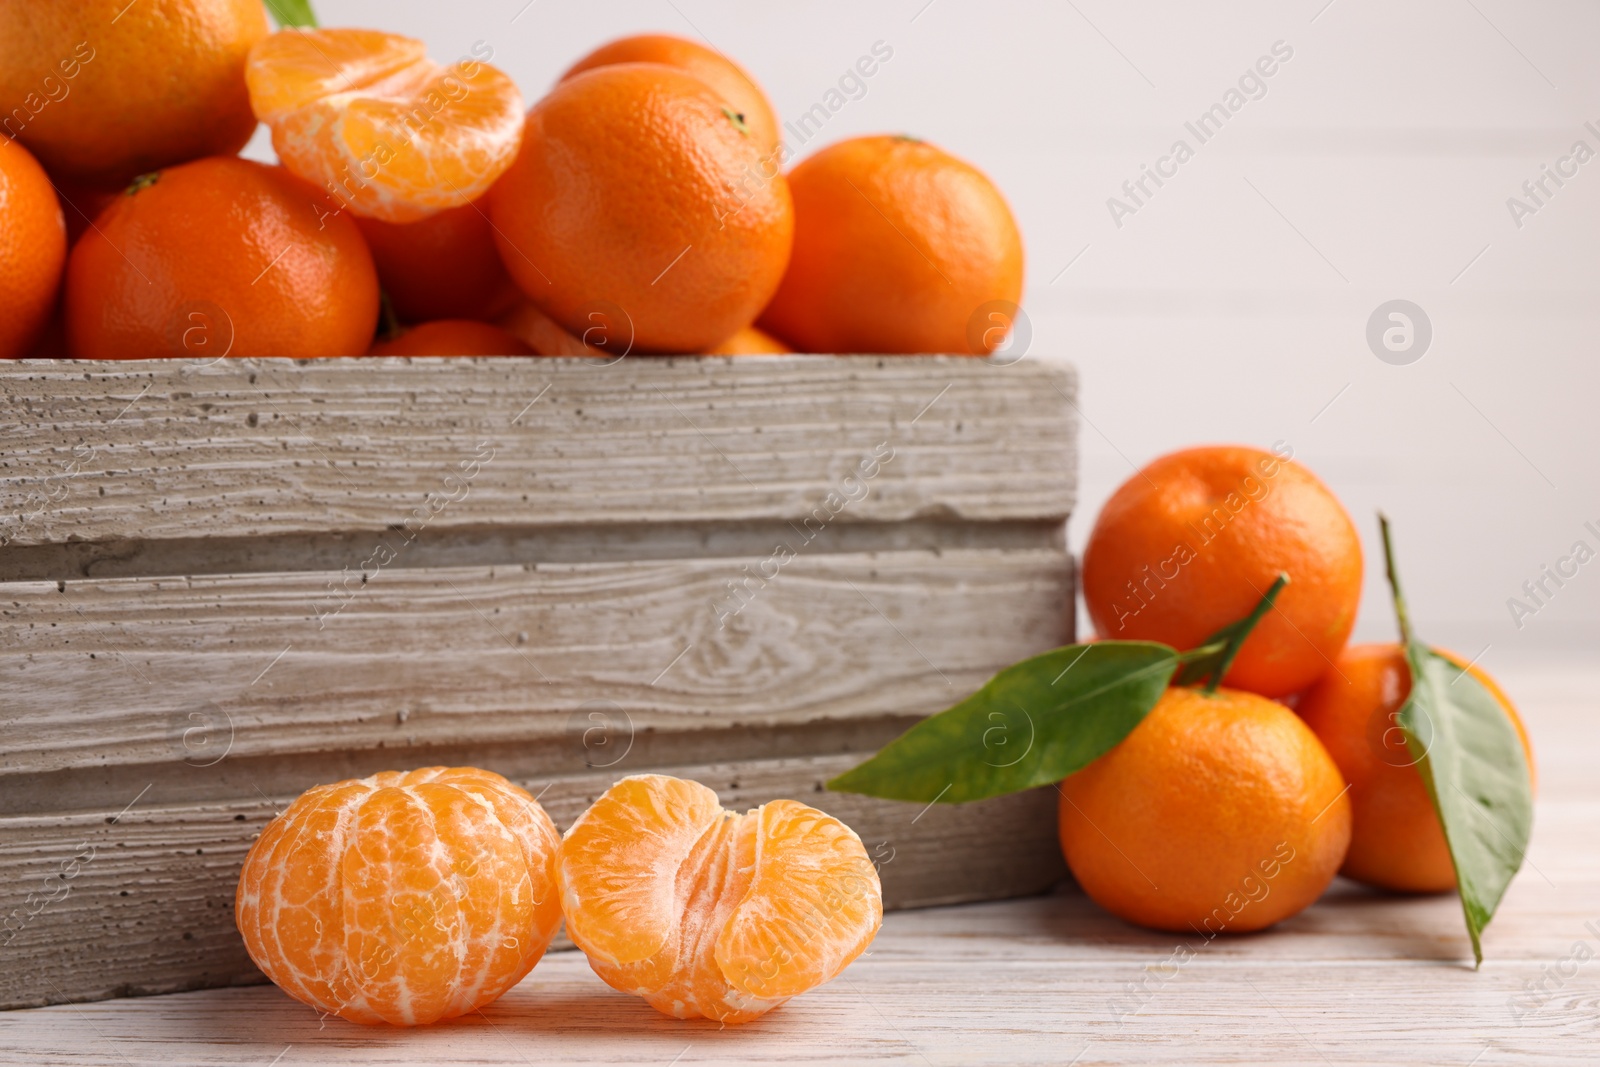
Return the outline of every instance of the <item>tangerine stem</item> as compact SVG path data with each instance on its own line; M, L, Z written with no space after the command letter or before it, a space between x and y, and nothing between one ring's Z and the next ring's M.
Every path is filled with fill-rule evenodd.
M1412 642L1412 633L1407 605L1402 590L1395 561L1390 524L1386 516L1380 511L1378 515L1384 553L1387 579L1391 588L1393 601L1402 643L1408 647Z
M1208 680L1202 691L1207 695L1214 694L1244 643L1266 612L1271 609L1278 595L1290 580L1287 572L1282 571L1248 616L1237 624L1224 649L1217 668Z

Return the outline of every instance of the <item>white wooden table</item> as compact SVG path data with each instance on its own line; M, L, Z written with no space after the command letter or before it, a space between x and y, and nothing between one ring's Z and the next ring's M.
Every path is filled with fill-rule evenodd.
M1372 894L1342 880L1314 907L1270 932L1203 943L1138 930L1111 919L1070 886L1051 897L892 914L870 952L834 982L741 1029L675 1021L603 985L573 951L548 956L521 986L479 1015L417 1031L369 1029L319 1017L268 985L0 1013L0 1064L144 1065L449 1064L739 1064L788 1062L946 1064L1234 1063L1569 1064L1600 1059L1600 960L1600 883L1600 667L1590 657L1490 663L1525 712L1535 743L1541 777L1537 822L1528 862L1487 933L1485 967L1475 973L1454 898L1403 899ZM1196 954L1175 966L1180 942Z

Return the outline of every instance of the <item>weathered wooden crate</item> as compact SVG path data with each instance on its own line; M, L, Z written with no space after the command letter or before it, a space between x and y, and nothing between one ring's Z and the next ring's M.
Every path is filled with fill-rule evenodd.
M609 366L554 359L0 363L0 1007L260 981L232 925L233 888L244 850L274 812L310 784L392 768L464 762L499 770L536 793L563 828L616 776L656 769L705 781L737 807L791 795L835 812L858 830L881 869L888 904L900 907L1037 893L1062 876L1050 790L962 807L909 805L825 792L822 784L916 720L971 692L1000 666L1071 640L1073 569L1062 535L1075 490L1075 376L1062 365L999 365L963 358L778 358L628 360Z

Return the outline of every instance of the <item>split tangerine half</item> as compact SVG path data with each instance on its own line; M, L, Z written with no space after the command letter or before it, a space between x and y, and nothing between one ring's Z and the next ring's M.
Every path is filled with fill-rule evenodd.
M838 819L792 800L776 800L742 815L723 810L714 791L698 783L654 774L621 779L570 827L559 851L557 873L568 932L600 977L614 988L641 996L656 1009L679 1018L708 1017L727 1023L745 1023L837 975L869 945L882 921L881 887L875 870L858 836Z
M514 161L521 143L523 100L513 81L502 72L472 57L446 67L429 59L420 40L377 31L356 29L283 30L257 43L250 51L246 74L252 109L270 127L278 157L291 172L320 186L355 214L397 223L415 221L442 210L464 205L480 197Z
M489 1003L520 981L542 957L561 919L553 866L560 836L537 800L496 773L472 768L433 767L407 772L391 771L310 789L266 827L246 857L236 895L236 922L252 959L284 992L318 1009L357 1023L415 1025L453 1018Z

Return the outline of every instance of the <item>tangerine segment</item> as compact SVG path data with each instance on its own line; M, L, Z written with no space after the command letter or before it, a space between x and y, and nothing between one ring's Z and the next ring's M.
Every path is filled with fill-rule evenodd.
M632 964L652 957L664 947L678 921L674 901L650 875L662 871L679 871L707 830L725 816L714 791L696 782L658 776L633 776L616 783L570 827L562 844L560 870L563 908L571 937L590 955L611 964Z
M793 801L776 801L742 815L724 811L706 786L662 776L638 776L618 782L569 831L557 863L569 933L607 984L642 997L661 1012L681 1018L705 1016L727 1023L745 1023L837 974L867 947L882 921L881 888L859 837L837 819ZM601 884L612 884L615 894L633 897L621 906L595 894Z
M288 170L321 186L355 214L397 223L415 221L439 211L464 205L484 194L513 161L521 142L523 98L507 75L473 58L445 67L427 58L422 41L377 31L353 29L301 30L287 29L254 45L245 71L253 110L271 128L274 147Z
M553 861L560 842L552 823L532 797L496 774L471 768L433 767L316 787L304 794L265 829L245 860L236 899L236 921L253 961L295 999L355 1022L414 1025L455 1017L490 1002L519 981L542 956L560 920Z
M736 988L757 998L792 997L837 975L864 950L870 938L859 937L860 930L877 931L882 912L877 875L857 836L846 825L817 810L790 800L777 800L758 809L759 828L753 880L729 922L723 927L714 949L717 963Z

